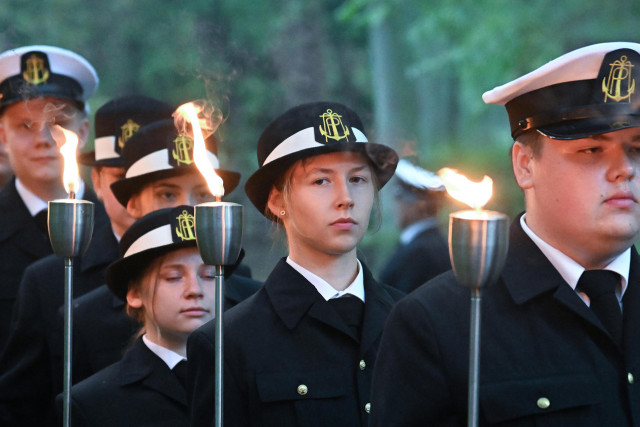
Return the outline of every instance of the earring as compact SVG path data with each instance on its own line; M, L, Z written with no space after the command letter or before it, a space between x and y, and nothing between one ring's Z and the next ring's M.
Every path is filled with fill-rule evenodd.
M286 214L285 210L281 210L280 212L280 216L284 216Z

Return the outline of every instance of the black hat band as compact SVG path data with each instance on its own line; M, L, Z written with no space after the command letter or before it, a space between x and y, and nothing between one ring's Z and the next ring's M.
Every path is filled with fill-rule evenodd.
M539 129L544 133L544 127L557 124L574 120L605 120L610 119L613 128L619 125L627 119L633 116L640 117L640 110L634 109L627 104L600 104L568 109L544 112L517 121L512 124L512 136L515 138L527 130L535 129Z
M312 126L301 130L287 138L274 148L264 161L262 167L278 159L292 154L301 151L313 148L323 147L331 144L317 142L316 137L316 131ZM351 143L364 143L369 142L363 132L355 127L351 127L355 141L348 141ZM338 142L334 144L341 144Z
M17 75L4 80L0 85L0 90L2 105L7 105L20 100L42 97L49 97L67 99L74 101L80 106L85 106L81 100L83 93L82 88L76 80L66 76L51 73L46 83L36 85L26 82L21 75Z

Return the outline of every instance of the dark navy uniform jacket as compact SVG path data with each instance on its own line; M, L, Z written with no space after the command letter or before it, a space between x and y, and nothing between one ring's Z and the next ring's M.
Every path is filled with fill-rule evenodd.
M447 241L437 227L431 227L421 232L405 245L401 245L389 260L379 277L380 282L393 286L406 293L411 292L427 281L451 268Z
M9 333L12 310L22 276L26 268L35 261L53 253L47 232L43 232L29 211L16 189L14 177L0 190L0 275L1 279L0 284L0 350L5 347ZM94 222L96 226L109 221L106 214L94 193L86 186L84 199L95 203L94 214Z
M11 328L4 352L0 356L0 425L40 426L51 420L54 397L62 390L64 337L63 332L63 320L58 313L64 303L65 260L62 256L50 255L33 263L26 269L19 288L13 313ZM104 283L106 267L118 257L118 245L109 223L104 222L95 229L89 246L85 254L74 259L73 296L79 296Z
M188 425L188 415L185 389L166 363L150 350L149 350L140 337L121 360L73 386L71 390L71 426L76 427L125 427L154 426L179 427ZM58 395L56 405L61 415L62 412L62 396Z
M226 427L247 426L315 426L350 427L367 426L372 372L384 322L400 292L376 282L367 268L363 266L364 272L365 303L361 337L355 336L337 312L317 291L313 285L282 259L270 275L260 291L224 314L224 423ZM188 343L189 373L188 390L191 406L191 426L211 425L214 417L214 321L191 333Z
M623 298L624 346L619 348L596 316L566 282L534 243L523 231L518 219L511 225L509 253L500 280L482 291L479 391L479 424L507 426L640 426L640 278L640 258L633 248L629 282ZM469 353L470 292L468 288L458 284L452 272L446 272L419 288L394 307L385 328L373 382L371 425L377 427L466 426Z
M125 313L125 303L114 295L107 286L103 285L74 301L73 356L73 366L74 382L84 379L103 368L119 360L132 342L136 332L141 326ZM254 293L261 287L262 283L247 277L235 273L225 280L225 295L224 310L234 306Z

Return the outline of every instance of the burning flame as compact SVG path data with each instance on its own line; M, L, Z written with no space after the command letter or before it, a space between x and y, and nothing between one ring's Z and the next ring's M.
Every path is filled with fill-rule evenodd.
M53 138L56 142L63 157L64 164L63 177L63 184L65 189L71 198L75 198L75 194L79 189L81 184L77 162L76 155L79 140L77 134L64 128L59 125L55 125L51 127L51 133Z
M176 122L184 122L188 121L191 125L193 135L194 147L194 162L206 181L210 191L219 200L224 194L224 188L223 181L215 172L215 170L208 157L208 152L205 145L203 134L203 128L211 133L213 133L210 125L206 118L198 117L203 112L204 108L199 106L192 102L181 105L176 111ZM179 126L185 134L186 126Z
M473 182L453 169L447 168L442 168L438 173L445 185L447 191L453 198L462 202L479 211L488 201L492 195L492 186L493 182L491 178L485 175L481 182Z

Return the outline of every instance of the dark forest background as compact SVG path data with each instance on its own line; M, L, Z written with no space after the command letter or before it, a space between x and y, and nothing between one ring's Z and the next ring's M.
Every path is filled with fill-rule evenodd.
M401 154L434 171L444 166L457 168L476 181L486 174L494 178L494 196L487 207L514 215L523 208L522 198L512 178L508 153L511 142L504 108L482 104L481 93L519 76L568 51L592 43L621 40L638 41L639 1L619 0L613 3L588 0L346 0L186 0L67 0L45 1L4 0L0 13L0 49L32 44L49 44L71 49L86 57L97 69L101 81L97 94L89 101L93 111L112 98L136 92L177 104L203 97L223 108L227 119L219 130L221 163L225 168L241 171L244 181L257 167L255 148L258 137L267 123L292 105L317 100L335 100L351 106L361 115L370 139L394 146ZM244 204L246 261L258 279L264 279L278 258L287 252L273 227L254 209L240 187L226 198ZM375 273L394 247L398 232L393 219L393 200L387 187L381 193L382 221L361 244L361 254ZM446 231L447 212L463 208L452 200L441 218Z

